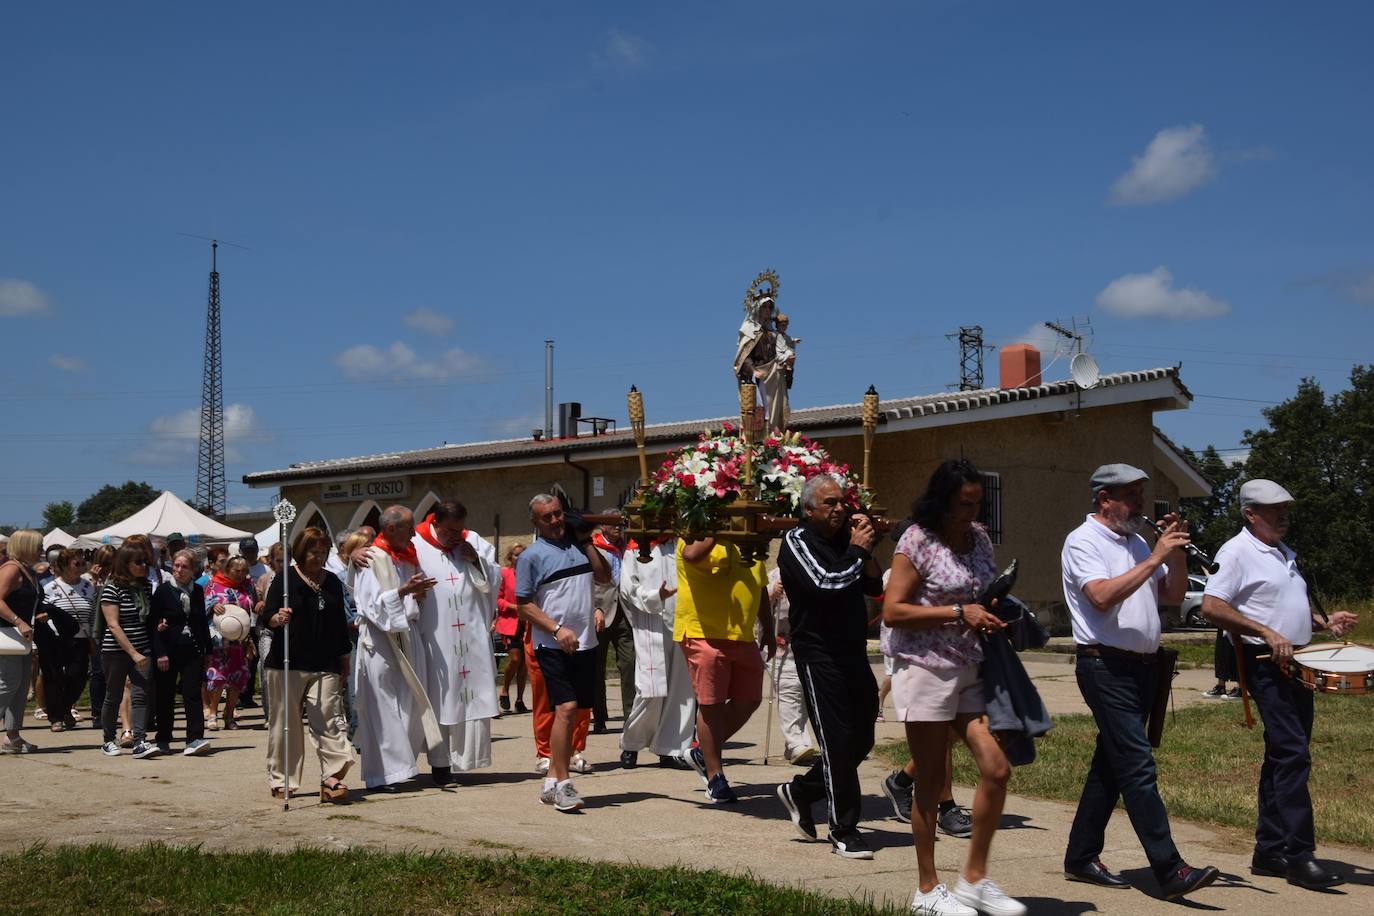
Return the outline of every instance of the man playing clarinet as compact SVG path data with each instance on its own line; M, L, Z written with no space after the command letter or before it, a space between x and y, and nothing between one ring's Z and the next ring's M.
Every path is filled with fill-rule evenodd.
M1264 757L1258 789L1258 814L1251 870L1254 874L1285 877L1290 884L1312 890L1326 890L1342 883L1343 879L1315 862L1314 817L1308 782L1311 769L1309 746L1313 728L1313 693L1286 672L1295 648L1310 642L1313 629L1327 626L1338 637L1357 622L1353 612L1337 612L1328 620L1313 618L1306 583L1297 568L1295 554L1282 540L1289 527L1292 497L1282 486L1270 480L1254 479L1241 486L1239 494L1245 527L1218 551L1219 570L1208 579L1202 606L1203 614L1234 638L1240 633L1244 661L1241 674L1248 692L1254 697L1264 724Z
M1156 689L1161 626L1157 604L1181 600L1187 587L1185 546L1189 541L1185 526L1171 513L1161 520L1163 530L1153 550L1136 532L1148 474L1125 463L1100 466L1090 478L1093 513L1066 538L1062 554L1063 587L1076 645L1076 678L1099 729L1096 748L1071 829L1063 866L1067 879L1122 889L1130 885L1105 867L1100 858L1105 843L1105 828L1120 798L1165 897L1172 900L1212 884L1219 872L1212 866L1194 868L1185 863L1173 841L1167 814L1157 786L1157 772L1145 726Z

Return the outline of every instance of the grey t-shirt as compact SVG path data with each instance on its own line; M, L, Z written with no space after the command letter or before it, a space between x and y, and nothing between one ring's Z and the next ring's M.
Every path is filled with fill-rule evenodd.
M577 635L579 650L594 648L598 645L594 625L593 576L591 563L581 548L574 543L538 539L518 557L516 572L516 600L532 601L561 626L566 627ZM535 647L558 648L557 642L551 634L535 628L532 639Z

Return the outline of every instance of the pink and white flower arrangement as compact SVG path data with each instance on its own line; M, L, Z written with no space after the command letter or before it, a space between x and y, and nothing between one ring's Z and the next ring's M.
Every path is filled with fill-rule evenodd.
M672 513L677 524L688 530L705 531L715 528L719 509L739 499L743 491L742 475L746 449L738 430L728 422L718 433L703 431L696 443L673 454L654 473L644 497L644 508L651 512ZM756 498L769 505L777 516L800 516L800 494L807 480L819 474L829 474L845 484L845 498L855 509L871 505L871 494L864 490L846 464L834 462L826 450L816 442L797 433L770 436L750 450L754 464L754 490L743 498Z

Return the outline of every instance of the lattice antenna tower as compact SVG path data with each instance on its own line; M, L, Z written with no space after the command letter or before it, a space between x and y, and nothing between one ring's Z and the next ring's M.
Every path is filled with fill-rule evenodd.
M219 276L216 267L218 241L211 240L212 258L207 303L202 400L200 418L195 504L202 511L221 518L226 511L226 500L222 356L221 347L221 322Z
M960 350L960 380L958 386L959 391L978 390L984 388L984 371L983 352L985 348L983 341L983 328L978 325L960 327L957 335L953 334L946 335L946 339L958 339Z

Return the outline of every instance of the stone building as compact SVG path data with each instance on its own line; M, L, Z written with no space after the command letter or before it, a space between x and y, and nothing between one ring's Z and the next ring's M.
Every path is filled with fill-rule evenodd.
M1153 423L1155 411L1185 409L1193 399L1173 367L1103 375L1095 388L1081 389L1071 381L1039 383L1038 353L1029 366L1003 364L1003 387L884 400L872 456L872 485L893 518L905 515L940 460L965 455L987 474L984 515L997 547L999 566L1019 557L1021 573L1015 593L1057 625L1064 623L1059 564L1061 541L1089 510L1088 479L1094 467L1117 460L1137 465L1152 474L1146 497L1156 517L1185 497L1207 495L1210 486ZM594 434L503 440L294 464L288 468L247 474L243 481L254 488L277 488L298 507L297 530L308 524L322 525L333 535L375 519L385 505L406 504L420 517L440 498L458 498L468 507L470 527L503 546L531 538L527 504L530 497L560 484L576 502L595 511L617 505L631 493L639 474L636 452L629 429ZM791 427L822 442L837 459L862 467L861 403L794 410ZM669 453L732 417L648 425L646 432L651 470ZM884 542L879 558L890 558L892 543Z

